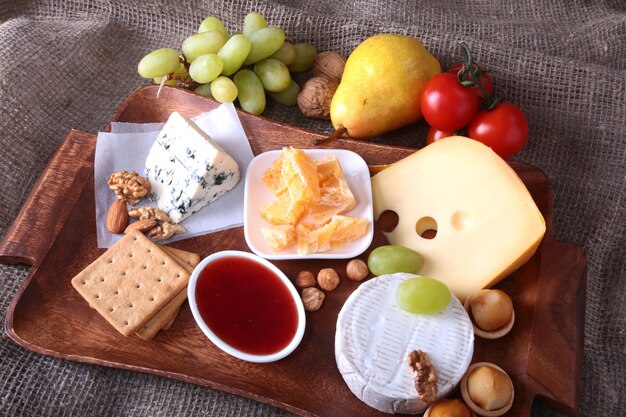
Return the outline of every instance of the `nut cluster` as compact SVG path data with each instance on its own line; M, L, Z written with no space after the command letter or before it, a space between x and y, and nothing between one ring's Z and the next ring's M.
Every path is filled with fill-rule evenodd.
M313 65L313 78L309 79L302 87L297 97L297 103L301 112L307 117L326 119L330 119L330 105L333 97L339 85L344 69L346 61L340 54L332 51L326 51L318 54Z
M169 216L158 208L146 206L133 208L127 212L127 202L135 206L141 199L150 193L151 187L147 178L140 176L135 172L122 171L113 173L107 182L112 191L119 197L110 208L106 220L106 226L109 231L116 234L127 233L132 230L137 230L156 240L166 240L177 234L187 233L183 226L172 223ZM129 218L139 220L129 224Z
M340 283L340 278L336 270L332 268L323 268L317 273L317 278L313 272L306 270L300 271L295 279L295 283L298 288L302 290L302 299L305 310L310 312L318 310L321 306L325 298L325 294L322 290L330 292L335 290ZM364 279L370 274L366 263L359 259L354 259L346 265L346 274L349 279L355 281L360 281ZM322 288L318 290L317 286Z

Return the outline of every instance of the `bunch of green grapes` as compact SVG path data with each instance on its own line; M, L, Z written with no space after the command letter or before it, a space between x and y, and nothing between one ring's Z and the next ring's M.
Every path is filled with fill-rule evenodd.
M153 79L155 83L193 88L197 93L211 97L220 102L233 102L237 98L242 109L257 115L262 113L266 105L266 94L285 105L291 106L296 105L296 98L300 88L292 79L290 74L304 72L311 68L317 55L316 48L308 44L295 44L285 41L285 34L282 28L269 26L261 14L252 11L244 18L242 33L236 33L231 36L221 21L215 17L209 17L202 22L197 33L185 39L182 45L182 55L176 50L169 48L158 49L149 53L138 63L138 74L144 78Z

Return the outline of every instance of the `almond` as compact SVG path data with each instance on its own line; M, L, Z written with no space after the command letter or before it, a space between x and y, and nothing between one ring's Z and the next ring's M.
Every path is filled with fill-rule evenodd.
M121 199L117 199L111 206L108 213L106 221L106 228L111 232L115 234L121 234L125 229L128 224L129 218L127 210L127 206L126 201Z
M132 230L137 230L143 233L149 231L157 226L157 222L154 220L150 219L146 219L144 220L140 220L136 222L129 224L124 231L124 235L125 234Z

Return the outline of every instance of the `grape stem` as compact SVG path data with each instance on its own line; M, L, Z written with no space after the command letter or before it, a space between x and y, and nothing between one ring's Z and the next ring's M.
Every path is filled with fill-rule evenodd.
M347 130L344 126L340 126L332 132L328 137L320 139L315 139L313 142L314 145L320 145L327 144L337 139L348 131Z
M164 86L167 81L170 80L171 76L169 75L165 75L167 76L163 76L156 96L158 100L160 93Z

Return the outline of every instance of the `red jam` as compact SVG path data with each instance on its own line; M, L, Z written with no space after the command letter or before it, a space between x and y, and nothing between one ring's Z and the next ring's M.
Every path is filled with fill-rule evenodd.
M298 322L297 308L289 289L277 275L267 267L247 258L233 256L218 259L210 263L200 272L196 286L196 300L199 312L205 322L218 337L229 345L245 353L256 355L266 355L278 352L287 346L296 333Z

